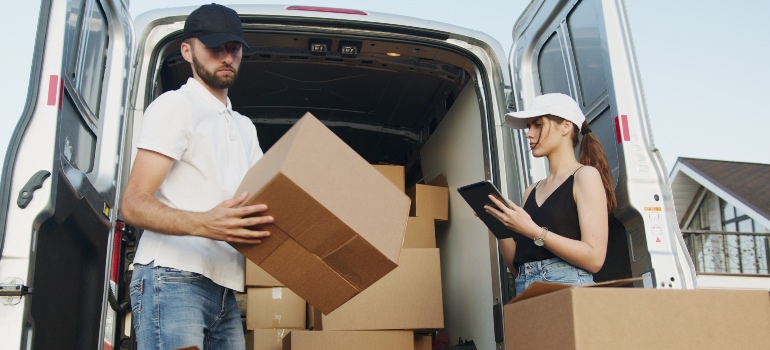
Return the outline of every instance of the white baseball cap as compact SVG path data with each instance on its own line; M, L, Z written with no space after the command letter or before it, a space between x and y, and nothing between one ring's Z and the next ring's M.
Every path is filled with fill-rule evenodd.
M522 129L527 128L526 121L529 118L550 115L556 116L570 121L581 130L585 117L581 109L578 105L570 96L559 93L551 93L542 95L536 96L526 110L515 112L510 112L505 115L505 122L508 127L515 129Z

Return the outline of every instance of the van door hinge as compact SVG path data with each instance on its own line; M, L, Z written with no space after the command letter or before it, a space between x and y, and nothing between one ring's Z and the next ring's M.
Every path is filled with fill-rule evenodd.
M130 242L135 241L136 237L135 233L135 229L133 226L126 224L123 220L117 219L115 226L115 230L122 233L122 240L125 242Z
M32 289L25 285L23 285L21 279L15 278L10 278L0 285L0 301L4 305L16 305L21 301L21 297L27 295L32 294Z
M17 200L17 205L24 210L33 198L33 193L38 189L42 187L43 183L51 174L49 171L44 170L40 170L32 176L20 191L19 196Z

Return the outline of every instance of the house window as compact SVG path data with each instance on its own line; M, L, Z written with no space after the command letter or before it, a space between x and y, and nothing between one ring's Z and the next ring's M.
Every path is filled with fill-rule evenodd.
M733 205L721 199L720 204L722 215L722 230L726 232L733 232L737 234L725 234L726 264L725 268L727 273L768 274L768 236L764 235L755 235L750 233L768 232L761 225L757 225L754 220Z
M686 242L698 272L709 273L750 274L768 274L770 246L768 230L733 205L709 192L703 196L691 220L683 230L687 238Z

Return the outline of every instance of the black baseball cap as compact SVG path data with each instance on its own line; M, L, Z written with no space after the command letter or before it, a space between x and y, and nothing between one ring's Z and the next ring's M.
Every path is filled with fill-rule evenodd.
M185 22L183 33L184 39L197 38L205 45L211 49L232 41L239 42L247 49L249 46L243 38L243 30L240 18L236 11L224 6L213 3L212 4L204 5L193 11L188 17Z

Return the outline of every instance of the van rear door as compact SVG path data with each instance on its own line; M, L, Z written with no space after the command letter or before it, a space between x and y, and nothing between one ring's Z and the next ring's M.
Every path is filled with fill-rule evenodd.
M111 271L111 265L120 262L120 254L113 255L114 248L120 248L121 240L115 236L117 186L127 85L130 75L132 26L122 0L54 0L42 1L31 77L32 83L27 104L13 135L4 166L0 207L0 283L4 284L0 309L0 338L8 349L109 349L114 348L117 313L107 304L111 291L119 302L124 298L116 283L121 277Z
M617 220L611 220L608 256L604 268L596 276L597 281L636 276L644 277L636 287L687 289L695 287L694 269L679 231L665 165L653 141L623 0L534 0L517 21L513 31L514 42L509 59L513 85L512 101L521 110L537 95L556 92L568 94L578 101L594 132L602 143L608 158L617 192L618 208L614 213ZM533 164L539 164L533 173L542 177L546 169L544 163L533 160ZM518 145L526 148L523 132Z

